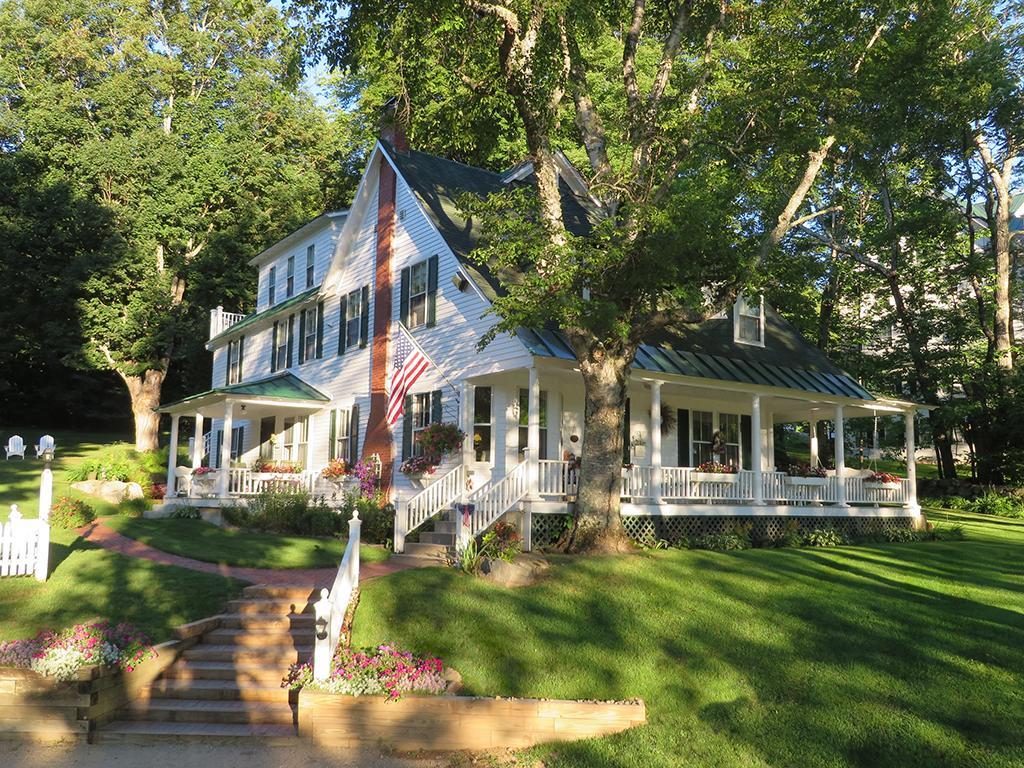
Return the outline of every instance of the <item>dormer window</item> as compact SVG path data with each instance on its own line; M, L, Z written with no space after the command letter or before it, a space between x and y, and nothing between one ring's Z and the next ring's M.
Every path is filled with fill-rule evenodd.
M735 302L733 312L734 342L759 346L764 347L764 315L763 296L751 300L742 295Z

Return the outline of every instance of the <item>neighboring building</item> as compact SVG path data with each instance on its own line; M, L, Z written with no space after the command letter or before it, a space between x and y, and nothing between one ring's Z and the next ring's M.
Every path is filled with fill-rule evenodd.
M332 457L353 461L371 456L382 466L382 483L397 506L396 549L402 551L405 536L459 501L475 505L463 535L479 534L506 513L522 511L526 535L551 536L572 501L583 434L583 386L573 355L559 333L526 331L498 337L481 352L476 344L494 320L485 314L501 288L489 269L468 259L479 233L461 215L454 200L464 192L482 195L531 180L532 169L527 163L501 175L381 142L373 150L350 210L322 215L251 260L260 273L255 313L244 317L213 310L208 348L213 354L212 389L161 408L172 416L172 437L177 441L179 416L196 417L194 463L221 469L192 477L190 504L209 505L251 495L283 478L253 468L260 459L292 462L303 470L288 482L331 495L319 472ZM919 515L913 479L880 489L844 469L842 442L844 417L903 414L912 446L915 404L872 396L761 301L739 301L730 315L650 339L638 352L630 385L623 474L623 511L632 533L694 530L695 521L722 526L736 516L761 518L915 518ZM836 475L817 481L794 481L775 466L772 424L827 419L836 424ZM462 453L447 458L423 487L398 471L402 460L418 452L417 432L436 421L457 422L468 435ZM390 371L397 347L420 350L432 362L410 391L401 420L390 430L385 422ZM585 232L593 215L585 184L565 158L560 158L565 217L572 230ZM721 475L697 471L698 465L716 459L738 471ZM180 468L178 488L170 477L169 495L185 491L191 469ZM399 343L402 323L413 341Z

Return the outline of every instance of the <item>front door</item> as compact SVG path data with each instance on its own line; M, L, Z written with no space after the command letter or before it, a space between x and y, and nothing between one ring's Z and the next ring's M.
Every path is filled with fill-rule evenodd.
M260 459L273 460L273 441L275 426L275 416L263 417L260 422Z

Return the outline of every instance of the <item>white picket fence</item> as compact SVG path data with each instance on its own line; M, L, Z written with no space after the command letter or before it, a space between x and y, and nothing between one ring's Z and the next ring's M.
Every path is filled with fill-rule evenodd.
M47 577L50 534L50 526L46 519L24 519L16 506L12 504L8 522L0 524L0 577L17 576L33 576L40 581L45 581Z

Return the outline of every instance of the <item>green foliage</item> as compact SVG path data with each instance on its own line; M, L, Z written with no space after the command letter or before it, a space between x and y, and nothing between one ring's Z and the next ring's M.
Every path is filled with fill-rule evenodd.
M301 535L330 536L347 533L347 517L331 509L320 499L311 498L308 493L263 492L250 501L248 510L244 517L244 525L260 531ZM234 520L238 520L242 517L233 515ZM228 521L237 524L232 520Z
M514 525L505 521L498 521L482 536L480 549L483 556L502 560L511 563L522 550L522 538Z
M351 501L362 522L360 532L362 541L389 547L393 545L395 510L393 505L374 498L358 497ZM346 521L351 517L351 511L346 504L343 517Z
M963 508L968 511L980 514L1012 518L1024 518L1024 503L1018 498L994 492L989 492L984 495L967 503Z
M172 519L180 519L197 520L202 518L201 512L198 508L185 505L178 505L173 510L169 516Z
M846 538L840 531L830 526L825 526L815 528L806 535L804 540L806 545L813 547L835 547L840 546L846 543Z
M50 512L50 523L55 527L68 530L77 529L95 520L95 512L89 504L80 499L65 496L59 498L52 504Z
M151 475L162 472L167 463L167 448L152 453L138 452L127 444L115 444L98 451L78 464L67 472L68 479L73 482L91 479L110 480L138 483L146 493L151 489Z
M146 511L150 508L150 503L146 498L126 499L119 504L117 508L118 513L127 517L134 518L142 517ZM173 513L176 514L178 510Z
M466 574L475 575L481 571L485 555L481 550L475 538L471 537L468 541L458 547L452 565Z

